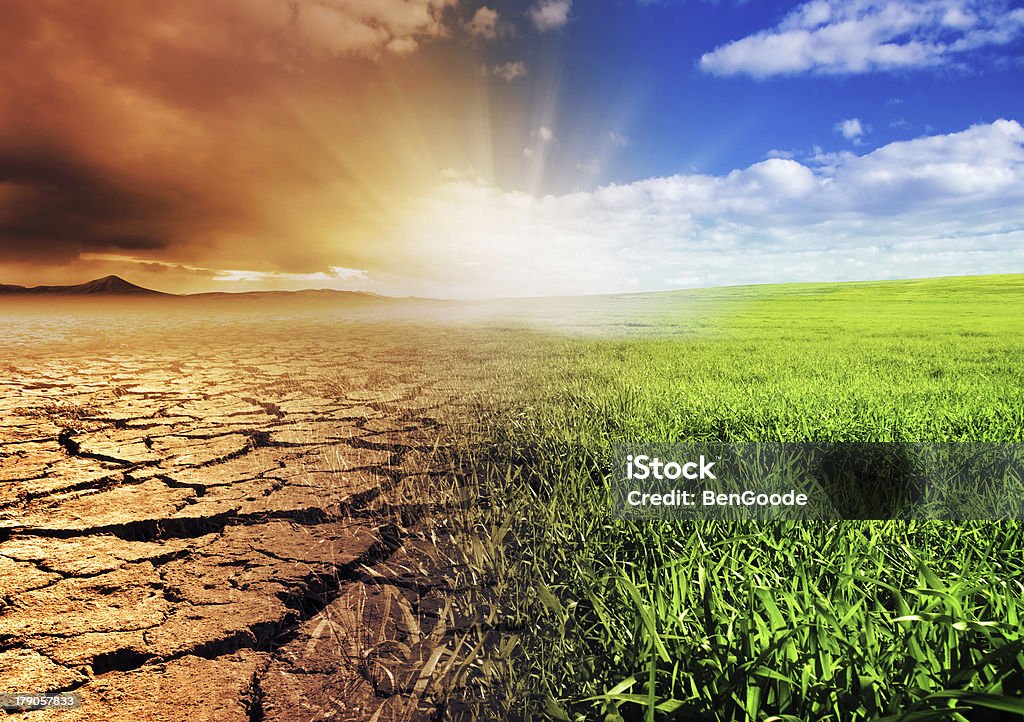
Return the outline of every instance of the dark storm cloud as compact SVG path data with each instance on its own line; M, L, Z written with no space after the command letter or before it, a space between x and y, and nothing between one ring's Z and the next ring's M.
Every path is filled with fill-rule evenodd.
M11 0L0 4L0 264L51 266L71 262L82 254L114 254L174 266L307 273L360 262L363 268L390 263L387 249L371 249L364 240L394 212L393 199L439 171L430 160L437 143L422 137L420 119L446 131L444 87L456 84L419 55L424 43L447 35L455 0L179 0L158 3L123 0Z
M196 204L180 191L136 182L129 177L108 173L58 148L0 148L0 186L8 200L0 217L0 257L21 260L29 258L60 262L76 257L79 253L114 250L135 251L166 248L173 244L176 226L195 211Z

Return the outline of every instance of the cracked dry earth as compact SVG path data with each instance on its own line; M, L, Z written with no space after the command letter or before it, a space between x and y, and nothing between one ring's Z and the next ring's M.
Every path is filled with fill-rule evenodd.
M167 321L70 318L57 321L44 314L13 329L4 342L0 396L0 693L78 691L83 703L76 710L7 712L9 720L184 720L239 721L436 719L452 715L435 677L454 660L453 555L442 552L438 534L417 514L427 482L439 472L431 455L441 431L432 414L451 391L410 371L410 346L394 346L378 328L281 317L262 324L229 320Z

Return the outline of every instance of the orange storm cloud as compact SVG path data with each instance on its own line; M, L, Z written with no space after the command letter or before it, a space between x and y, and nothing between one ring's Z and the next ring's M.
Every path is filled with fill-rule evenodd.
M93 273L121 271L169 291L209 290L211 278L346 279L400 277L406 262L402 249L386 242L409 199L436 183L443 169L473 166L486 142L478 127L480 96L476 40L466 29L475 13L451 0L191 0L170 2L11 0L0 7L0 282L76 282Z

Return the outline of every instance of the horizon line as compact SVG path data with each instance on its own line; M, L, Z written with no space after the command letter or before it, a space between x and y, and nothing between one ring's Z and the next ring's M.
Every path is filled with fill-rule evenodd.
M646 295L779 286L840 285L874 283L878 284L935 280L1024 276L1024 270L1004 273L988 273L835 280L805 280L726 284L711 286L693 286L633 291L614 291L598 293L550 295L470 297L399 296L363 290L330 288L271 289L238 291L205 291L186 293L163 291L137 285L114 273L77 284L24 286L19 284L0 283L0 297L25 293L64 295L80 298L87 297L134 296L138 298L159 296L185 299L207 296L234 297L277 294L286 295L309 293L333 293L350 294L374 299L404 301L432 301L461 303L515 301L553 299L579 299ZM67 292L68 289L77 289L105 282L120 282L136 290L83 292Z

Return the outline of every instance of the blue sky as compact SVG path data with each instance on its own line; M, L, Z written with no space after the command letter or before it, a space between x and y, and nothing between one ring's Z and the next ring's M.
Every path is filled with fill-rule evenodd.
M467 269L457 283L483 296L496 287L510 293L583 293L798 281L839 281L1024 271L1024 7L996 0L809 0L805 2L659 2L536 0L524 16L522 4L497 8L498 16L522 19L484 47L493 115L507 122L490 124L494 156L477 176L454 169L451 183L421 207L407 233L430 238L434 257L460 258L450 267ZM557 23L529 23L542 10L559 19Z
M564 191L580 185L619 182L690 172L721 174L765 159L772 150L808 159L818 148L826 152L853 150L860 154L891 142L932 134L949 133L1002 118L1024 119L1024 32L1011 39L898 66L827 71L811 66L761 78L751 74L752 66L727 73L702 67L701 58L721 47L777 27L787 16L808 3L752 0L743 3L686 1L643 3L620 0L596 0L573 4L565 25L550 33L518 33L515 39L487 48L494 63L524 58L532 108L544 108L550 94L557 95L557 112L548 120L560 142L548 158L552 168L543 191ZM943 38L952 43L964 35L924 23L915 32L896 37L897 43L916 38ZM978 6L997 22L1004 22L1013 4L947 2L948 8ZM603 149L605 135L613 131L629 141L623 148ZM848 137L835 127L838 123L857 118L861 133ZM589 164L600 154L601 172L596 174L577 173L577 164ZM861 3L878 6L900 3Z

